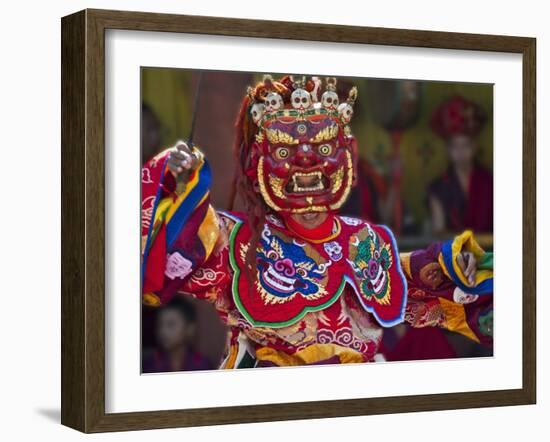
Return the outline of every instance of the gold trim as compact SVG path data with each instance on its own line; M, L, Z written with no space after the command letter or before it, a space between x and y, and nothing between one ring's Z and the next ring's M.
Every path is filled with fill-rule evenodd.
M284 180L282 178L276 177L270 174L269 177L269 183L272 188L274 195L278 197L279 198L284 198L283 188L283 184Z
M412 279L411 264L410 262L411 258L412 252L407 252L409 253L400 253L399 257L400 259L401 265L410 279Z
M152 307L159 307L161 304L160 298L155 294L151 292L143 294L143 304Z
M338 192L342 186L344 174L344 168L340 167L337 171L330 176L331 182L332 183L334 183L331 190L332 194L334 194Z
M292 354L290 354L267 347L262 347L256 350L256 360L269 361L279 366L297 366L311 364L325 360L335 356L339 357L341 363L361 363L365 362L363 355L358 351L345 347L334 344L313 344Z
M239 346L240 345L234 344L229 347L231 348L230 349L229 354L225 362L220 368L221 369L234 369L238 354Z
M220 234L220 230L217 217L216 212L211 205L209 205L207 213L205 217L198 230L197 234L201 241L204 247L205 251L205 261L210 256L218 239Z
M445 316L446 328L450 331L459 333L473 340L478 343L480 342L476 335L471 329L467 321L464 305L456 303L441 297L438 299L443 310Z
M294 138L289 134L282 131L278 129L265 129L265 133L270 144L279 144L296 145L300 141Z
M261 156L259 159L257 168L258 174L258 183L260 188L260 192L266 204L276 211L282 211L282 208L275 204L269 195L265 186L264 177L264 172L263 168L264 158Z
M330 209L333 210L339 209L345 202L347 199L351 190L353 181L353 164L350 152L346 148L346 154L347 162L346 166L348 170L348 174L346 184L346 188L343 193L341 198L335 203L330 206Z
M309 140L312 143L320 143L324 141L328 141L333 139L337 137L338 131L338 126L336 125L332 125L326 127L318 132L314 137Z

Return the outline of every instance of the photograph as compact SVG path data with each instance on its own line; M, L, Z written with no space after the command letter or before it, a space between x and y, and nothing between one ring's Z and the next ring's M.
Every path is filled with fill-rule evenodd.
M141 374L230 369L244 369L493 357L493 83L482 83L332 76L307 73L248 72L141 66Z

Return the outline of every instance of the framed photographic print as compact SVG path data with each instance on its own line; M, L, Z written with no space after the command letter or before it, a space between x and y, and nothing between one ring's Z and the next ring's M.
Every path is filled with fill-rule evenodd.
M535 303L535 40L530 38L95 10L84 10L62 19L62 423L85 432L111 431L528 404L536 400Z

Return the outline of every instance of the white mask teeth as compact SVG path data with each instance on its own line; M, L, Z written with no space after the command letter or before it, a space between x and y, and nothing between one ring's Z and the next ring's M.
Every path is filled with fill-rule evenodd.
M322 174L319 170L315 172L311 172L307 173L301 172L295 172L292 176L292 186L293 192L298 193L311 192L313 191L324 190L325 186L322 179ZM299 184L297 178L299 177L317 177L317 183L311 186L302 186Z

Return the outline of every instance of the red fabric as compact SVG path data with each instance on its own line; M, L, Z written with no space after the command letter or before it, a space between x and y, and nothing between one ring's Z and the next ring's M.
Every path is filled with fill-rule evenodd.
M387 361L423 360L453 358L457 357L456 353L448 341L444 333L441 329L433 327L419 328L408 327L404 337L399 340L394 349L386 354Z
M157 198L161 199L168 194L163 190L159 190L159 184L163 178L165 171L165 164L168 153L168 150L163 152L150 160L143 166L141 176L141 194L142 198L141 215L141 233L142 237L147 237L152 229L155 208L158 203ZM164 273L166 257L166 230L163 224L159 229L155 241L151 241L144 272L142 287L143 293L153 292L162 289L164 282ZM166 179L173 178L170 174L165 176L165 186L172 183Z
M470 178L470 182L467 200L466 211L464 218L464 228L469 228L475 231L492 231L493 225L493 177L487 170L478 166L474 168Z
M170 173L166 173L165 164L170 151L166 150L147 162L142 169L141 191L142 205L142 228L141 233L143 237L148 234L150 224L153 218L153 210L157 201L157 195L160 199L172 193L175 188L175 181L173 177ZM159 183L163 181L160 191L159 196Z
M164 271L166 264L166 228L164 222L151 246L146 263L146 268L143 279L143 293L159 291L163 288L165 276L164 275Z
M169 247L165 247L165 256L162 261L158 261L155 265L163 269L166 269L166 255L176 252L182 254L187 259L191 261L193 269L198 269L204 264L205 256L205 251L201 240L198 235L198 231L206 213L209 207L209 197L197 207L193 211L174 243ZM183 278L176 278L172 279L163 274L164 281L161 289L156 291L163 304L169 302L175 294L184 284L189 275ZM166 242L165 237L155 238L155 243L161 241ZM149 255L147 263L152 259Z
M143 274L143 293L155 292L159 297L162 304L168 302L181 287L189 273L175 277L171 277L165 273L169 255L175 253L179 255L181 260L186 260L193 269L189 271L197 269L204 263L206 252L198 233L201 224L210 206L210 199L206 198L195 208L186 220L177 237L169 247L167 243L167 227L165 222L154 224L155 211L161 199L167 197L177 198L174 192L176 184L173 175L168 172L165 165L170 151L166 150L146 163L142 170L142 239L148 237L147 249L143 254L143 259L145 263ZM198 172L194 171L190 179Z
M331 235L334 224L334 215L328 215L326 219L318 226L312 229L308 229L293 219L292 215L288 214L288 215L283 217L288 228L299 236L306 239L313 239L326 238Z
M357 297L366 310L373 311L377 320L382 323L397 321L402 315L406 297L404 279L400 266L398 255L389 232L382 227L370 225L373 235L377 235L382 245L388 245L392 261L385 277L389 280L390 294L380 303L375 296L364 294L362 284L365 280L363 274L357 276L347 258L357 243L369 237L368 226L364 221L338 217L341 229L338 236L322 243L305 243L283 227L268 222L271 234L283 243L289 243L291 247L301 247L310 258L315 260L319 269L326 268L319 283L325 289L324 293L311 296L298 294L287 299L279 299L267 304L258 290L257 283L253 288L245 270L244 254L239 251L249 243L251 233L248 223L243 222L235 236L232 254L239 273L237 289L233 293L240 311L252 324L273 325L284 323L293 323L306 311L317 310L335 301L341 295L344 285L345 277L355 285ZM339 257L329 257L326 247L329 243L341 247ZM263 235L269 234L264 231Z

